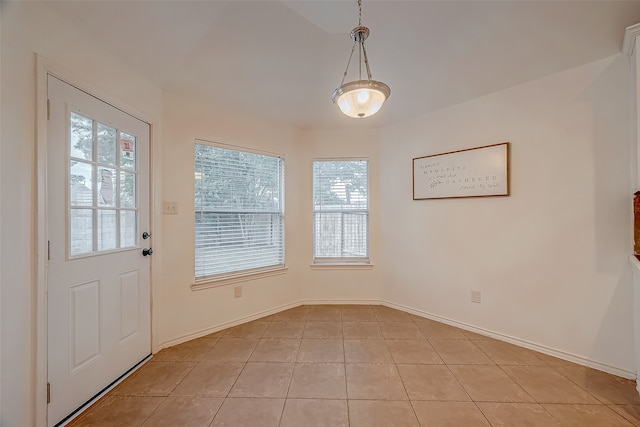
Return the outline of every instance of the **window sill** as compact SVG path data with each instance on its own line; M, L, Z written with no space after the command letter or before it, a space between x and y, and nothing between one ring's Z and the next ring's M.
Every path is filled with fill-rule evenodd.
M285 266L272 269L235 276L223 278L207 280L205 281L197 282L191 285L191 290L195 291L231 285L236 283L243 282L279 275L284 274L288 271L288 267Z
M343 263L326 263L324 264L311 264L310 267L313 270L369 270L373 269L374 265L372 264Z

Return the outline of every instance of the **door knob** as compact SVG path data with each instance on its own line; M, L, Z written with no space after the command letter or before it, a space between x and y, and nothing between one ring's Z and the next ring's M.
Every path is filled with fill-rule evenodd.
M142 233L142 238L146 240L147 239L151 237L151 235L147 232L146 231Z
M149 256L153 254L153 252L152 248L143 248L142 252L143 256Z

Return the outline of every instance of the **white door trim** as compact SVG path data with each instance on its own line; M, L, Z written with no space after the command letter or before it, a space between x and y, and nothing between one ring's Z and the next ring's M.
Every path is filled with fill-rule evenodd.
M47 75L52 75L135 117L149 125L150 163L149 167L150 185L149 193L150 203L150 231L161 230L161 215L159 199L160 189L159 171L156 166L161 164L159 144L153 144L159 139L159 126L154 126L154 120L127 104L113 98L82 78L60 67L48 59L36 54L36 121L35 125L36 155L35 163L36 171L36 196L37 218L35 226L36 236L36 260L35 264L36 290L34 298L36 316L35 321L36 357L34 370L35 382L34 396L35 408L35 425L47 425L47 364L48 358L47 337L47 276L46 272L48 251L47 232L47 146ZM153 353L158 349L157 339L154 333L158 318L153 311L159 296L154 285L159 277L160 254L154 253L155 262L151 261L150 287L151 291L151 333L152 339L151 348ZM161 233L154 233L154 247L161 248Z

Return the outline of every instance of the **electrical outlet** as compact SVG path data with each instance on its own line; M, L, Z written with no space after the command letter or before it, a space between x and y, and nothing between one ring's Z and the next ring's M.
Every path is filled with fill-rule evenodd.
M165 201L164 203L163 201L163 214L166 215L177 215L178 213L178 203L176 202Z
M478 290L474 290L472 291L471 292L471 302L480 304L481 302L481 292Z
M242 297L242 286L238 286L234 287L234 298L238 298Z

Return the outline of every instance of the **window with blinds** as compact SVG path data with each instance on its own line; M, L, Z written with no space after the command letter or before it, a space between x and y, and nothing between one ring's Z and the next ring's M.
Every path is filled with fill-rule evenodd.
M313 198L314 220L314 263L369 263L369 210L368 187L368 160L320 160L313 163Z
M268 270L284 266L284 159L278 156L266 155L200 143L195 144L195 281L207 281Z

